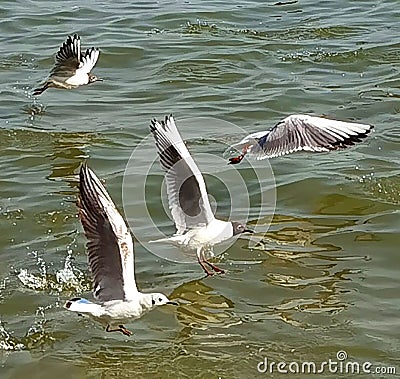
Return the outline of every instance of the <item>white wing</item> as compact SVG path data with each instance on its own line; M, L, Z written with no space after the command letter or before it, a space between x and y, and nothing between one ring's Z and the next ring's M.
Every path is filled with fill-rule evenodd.
M291 115L281 121L271 129L265 132L259 132L251 134L235 145L232 146L237 149L242 149L243 154L248 154L259 159L271 158L299 151L324 152L352 146L367 136L374 127L370 125L357 123L339 121L318 117L306 115Z
M103 185L93 172L86 165L82 165L80 172L80 181L79 185L80 195L78 204L80 218L88 241L87 245L89 265L94 279L94 297L103 302L113 300L132 300L138 292L135 281L134 266L134 247L132 237L123 219Z
M79 76L83 74L89 74L94 67L97 62L99 55L99 50L93 47L91 48L86 50L85 54L81 56L81 62L76 72L76 75Z
M195 228L209 224L214 218L208 198L205 182L201 173L186 147L176 127L173 116L167 116L164 121L152 120L150 127L153 134L160 158L160 162L165 172L169 205L177 230L177 234L183 234L186 230Z

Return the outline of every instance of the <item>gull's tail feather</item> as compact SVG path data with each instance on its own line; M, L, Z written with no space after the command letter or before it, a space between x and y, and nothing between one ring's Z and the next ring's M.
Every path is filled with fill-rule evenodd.
M83 314L90 314L96 316L100 316L103 312L102 307L98 304L93 303L83 298L74 298L69 300L64 304L64 308L65 308L71 311L76 312Z
M39 88L34 89L33 94L35 96L37 96L43 93L45 90L49 88L50 84L51 83L47 82L41 87L37 87Z

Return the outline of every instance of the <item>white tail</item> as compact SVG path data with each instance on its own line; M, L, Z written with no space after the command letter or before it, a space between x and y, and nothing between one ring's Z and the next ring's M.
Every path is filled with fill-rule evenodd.
M64 308L65 308L71 311L80 313L85 314L90 314L98 317L102 315L103 313L102 307L99 305L91 302L83 298L74 298L70 300L69 300L64 304Z

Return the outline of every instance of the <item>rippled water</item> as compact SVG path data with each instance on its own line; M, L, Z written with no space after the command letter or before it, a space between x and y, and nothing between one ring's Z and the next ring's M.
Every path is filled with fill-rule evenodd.
M399 9L394 1L311 2L307 0L282 2L143 2L29 2L3 1L1 10L0 79L3 87L0 108L1 169L0 174L0 373L2 378L139 377L204 377L245 378L259 375L256 365L265 358L276 361L325 361L344 350L353 361L400 368L398 315L400 306L398 265L400 183L399 126ZM246 239L239 239L215 261L229 271L222 277L204 278L197 263L173 263L151 254L137 242L136 267L139 287L145 291L161 290L180 302L178 309L161 308L128 325L135 332L131 338L105 333L98 325L61 309L64 300L91 291L83 237L75 205L77 168L86 159L106 184L119 209L124 208L137 236L152 234L136 212L142 200L131 180L122 203L122 177L132 152L148 134L149 120L173 112L189 147L202 169L208 168L207 153L219 158L227 145L241 136L235 129L185 122L188 118L211 117L230 122L248 132L264 130L290 113L309 113L376 125L371 138L349 151L317 155L298 154L270 161L276 182L276 208L270 225L274 204L260 204L258 187L245 163L237 168L248 181L251 209L236 208L235 218L250 218L250 224L256 225L258 244L248 249ZM53 62L53 55L67 35L76 32L82 36L82 46L97 46L102 50L95 72L106 81L72 91L49 90L36 100L29 93L45 78ZM146 193L155 223L166 233L173 233L171 221L158 207L162 176L151 143L134 156L137 173L155 163ZM230 215L230 203L222 182L208 178L209 191L218 202L217 213L222 217ZM266 175L263 191L271 190L274 179ZM236 197L244 188L234 183L228 188ZM338 378L338 374L326 372L325 377ZM267 162L258 162L255 167L262 169ZM161 256L167 247L159 245Z

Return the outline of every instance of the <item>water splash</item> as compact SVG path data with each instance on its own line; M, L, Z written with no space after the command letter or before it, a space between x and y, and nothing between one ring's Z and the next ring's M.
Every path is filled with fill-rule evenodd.
M36 290L42 290L46 288L47 288L47 281L45 277L41 277L37 275L29 274L27 269L21 269L17 276L18 278L22 283L22 284L28 288Z
M56 340L51 334L45 330L45 326L48 321L44 312L58 305L50 304L46 306L39 306L35 313L35 320L33 324L29 328L27 332L25 337L23 338L24 346L29 349L32 349L40 347L51 344Z
M397 205L400 204L400 189L398 177L375 177L373 172L359 178L359 183L361 183L365 191L384 202Z
M21 343L8 332L0 320L0 350L13 351L19 351L25 349L25 344Z
M206 21L203 21L199 19L194 23L191 22L187 22L185 26L186 28L185 32L192 34L200 34L204 32L218 32L219 30L215 24L211 24Z
M29 273L27 269L21 269L17 276L18 278L25 287L38 291L55 291L59 293L67 291L68 292L80 293L89 291L91 286L90 281L80 270L74 267L72 263L73 259L72 254L72 250L68 250L68 254L65 260L63 268L59 270L54 274L47 274L47 267L45 262L42 257L37 257L37 262L40 273L36 274Z
M88 290L85 275L79 270L73 267L72 260L73 262L72 250L68 250L68 254L65 260L63 269L56 272L56 281L64 288L73 289L79 292L83 292Z

